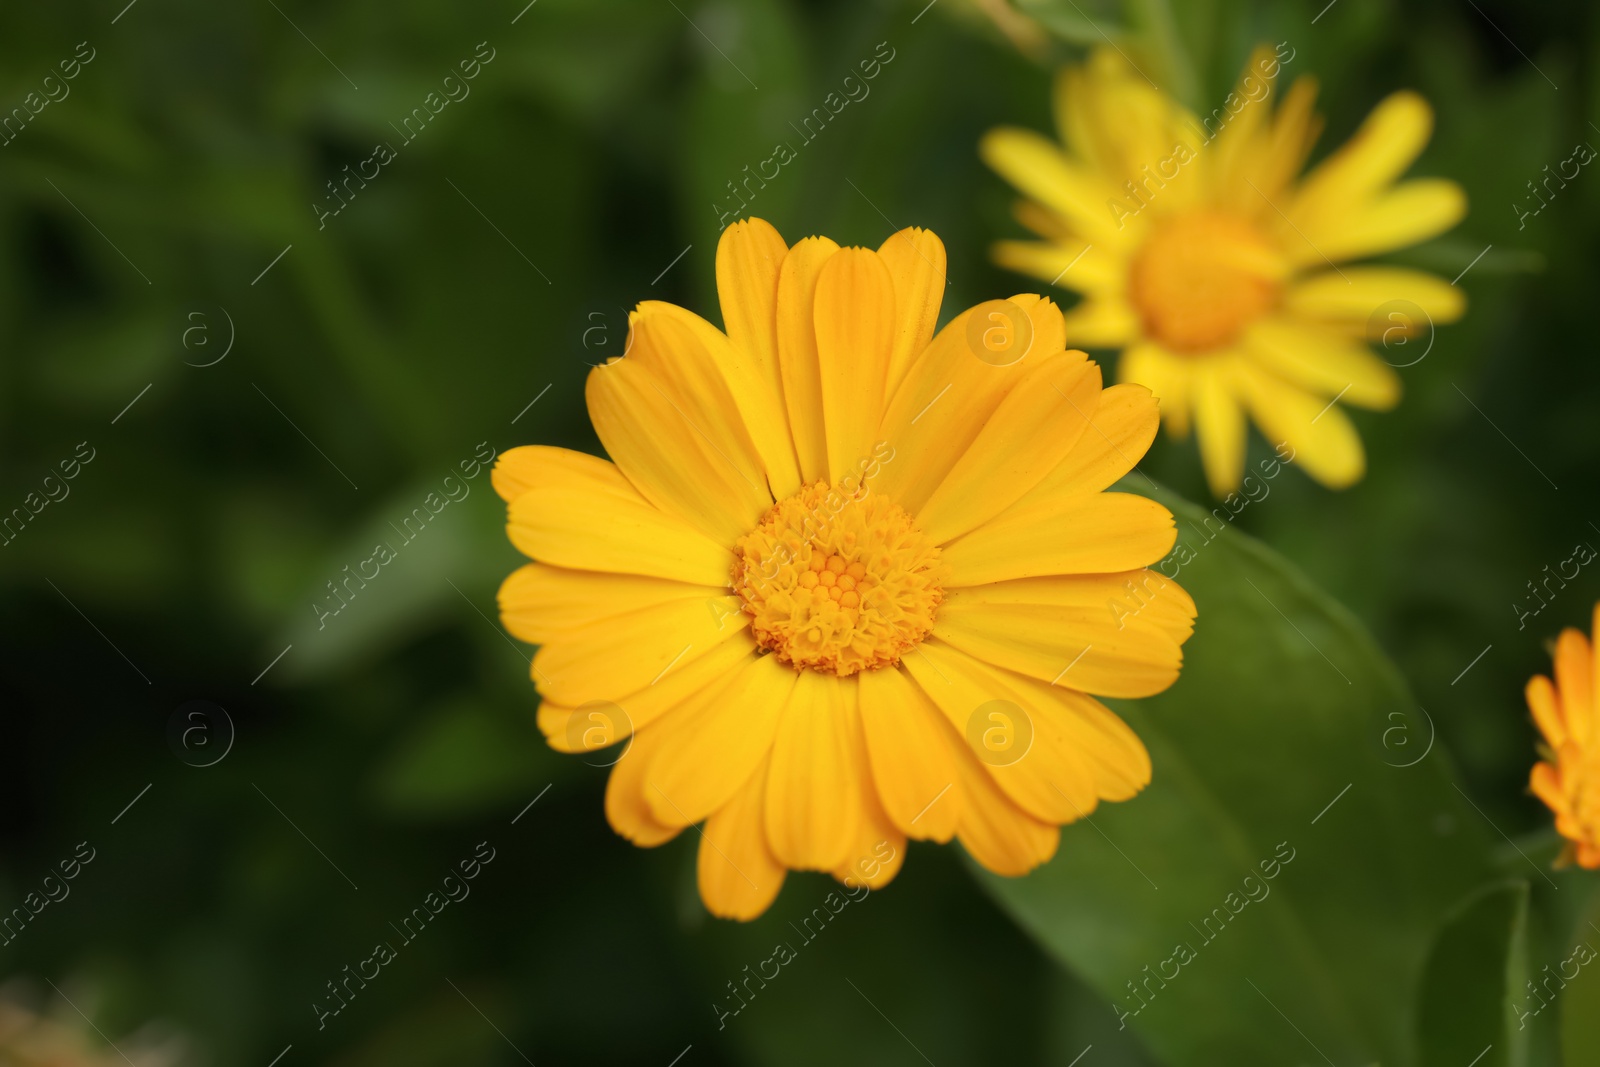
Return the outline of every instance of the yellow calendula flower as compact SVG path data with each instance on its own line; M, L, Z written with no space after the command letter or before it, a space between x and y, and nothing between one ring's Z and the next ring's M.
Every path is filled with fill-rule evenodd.
M509 506L509 539L535 561L512 574L499 593L506 629L540 648L533 661L541 729L555 749L584 753L628 738L610 773L605 813L617 833L653 847L700 823L699 891L713 914L747 920L767 909L790 868L826 871L853 887L882 887L901 867L907 838L960 841L983 866L1018 876L1053 856L1059 825L1142 789L1151 769L1139 737L1090 694L1140 698L1176 680L1195 605L1176 584L1149 570L1176 540L1170 511L1139 495L1104 492L1144 454L1158 427L1157 403L1142 386L1102 387L1099 367L1066 345L1059 309L1035 295L978 306L933 335L945 282L945 248L933 233L907 228L874 252L811 236L790 249L772 226L754 218L726 229L715 261L724 330L673 304L646 301L632 315L627 354L590 372L587 410L611 460L539 445L506 451L492 477Z
M1545 742L1544 759L1533 767L1530 788L1554 813L1556 827L1568 843L1563 859L1589 869L1600 868L1600 691L1600 664L1588 638L1578 629L1568 628L1559 634L1554 653L1554 680L1538 674L1526 686L1527 703ZM1600 605L1595 606L1593 630L1600 633Z
M1245 461L1247 412L1273 445L1289 444L1298 463L1323 484L1340 489L1360 479L1365 465L1360 436L1334 400L1380 410L1396 405L1402 388L1393 367L1415 359L1419 344L1400 351L1400 341L1464 313L1461 291L1429 274L1401 268L1340 266L1347 261L1408 246L1450 229L1465 213L1465 195L1456 183L1432 178L1396 182L1425 146L1433 121L1428 103L1412 92L1397 92L1381 102L1350 141L1304 175L1300 173L1322 124L1313 110L1315 84L1298 78L1275 108L1274 96L1294 53L1258 48L1235 91L1210 114L1199 118L1155 88L1119 53L1107 47L1059 77L1055 101L1062 146L1026 129L995 129L981 143L983 159L1027 196L1017 216L1042 242L1004 241L995 250L1001 264L1076 291L1085 299L1066 316L1069 343L1122 349L1118 378L1151 386L1169 432L1182 439L1194 423L1208 483L1219 496L1237 488ZM1397 357L1392 365L1370 352L1366 340L1382 340Z

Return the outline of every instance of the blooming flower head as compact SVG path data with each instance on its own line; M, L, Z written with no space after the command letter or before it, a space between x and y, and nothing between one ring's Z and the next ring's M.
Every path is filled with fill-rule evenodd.
M1273 444L1288 444L1311 477L1340 489L1360 479L1366 462L1358 432L1335 401L1382 410L1396 405L1402 389L1393 365L1372 354L1365 340L1382 340L1391 353L1430 324L1453 321L1465 311L1461 292L1430 274L1401 268L1339 266L1355 259L1412 245L1450 228L1465 214L1465 195L1455 183L1436 179L1397 180L1426 145L1433 121L1428 103L1412 92L1397 92L1380 103L1351 140L1303 176L1301 170L1321 127L1310 78L1297 79L1276 108L1271 97L1293 52L1258 48L1235 90L1211 114L1199 118L1155 88L1119 52L1105 47L1059 77L1055 102L1062 146L1028 130L994 129L981 142L984 160L1026 195L1017 216L1041 241L1004 241L995 248L999 263L1082 293L1084 300L1066 316L1068 343L1121 349L1119 379L1147 384L1159 398L1167 431L1182 439L1194 424L1208 484L1220 496L1237 488L1245 459L1247 412Z
M1554 813L1556 829L1568 842L1562 859L1589 869L1600 868L1600 692L1600 664L1589 639L1578 629L1566 628L1559 634L1554 653L1554 680L1538 674L1526 686L1527 703L1544 740L1544 760L1533 766L1530 788ZM1600 632L1600 605L1596 606L1592 629Z
M960 841L981 865L1018 876L1053 856L1060 825L1141 790L1151 770L1140 739L1095 698L1153 695L1176 680L1195 605L1176 584L1149 569L1176 540L1171 513L1140 495L1104 492L1144 454L1159 424L1156 400L1140 385L1103 388L1098 366L1065 346L1061 312L1037 295L979 305L933 335L945 281L945 249L933 233L907 228L875 251L812 236L789 248L771 225L753 218L726 229L715 262L724 329L670 303L643 302L632 315L627 353L590 372L588 412L611 460L539 445L506 451L492 477L509 506L509 538L535 561L512 574L499 593L507 630L541 647L532 663L542 731L557 750L584 753L626 740L610 771L605 813L618 834L652 847L699 823L698 881L703 902L716 915L748 920L767 909L790 868L827 871L851 887L882 887L903 863L907 838Z

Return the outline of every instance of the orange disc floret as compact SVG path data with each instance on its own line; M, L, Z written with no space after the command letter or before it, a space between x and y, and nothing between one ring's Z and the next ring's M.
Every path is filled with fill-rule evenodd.
M819 481L771 507L756 528L736 543L731 583L749 616L756 642L787 664L842 676L894 664L929 633L943 595L939 577L939 550L900 506L861 487L851 493Z

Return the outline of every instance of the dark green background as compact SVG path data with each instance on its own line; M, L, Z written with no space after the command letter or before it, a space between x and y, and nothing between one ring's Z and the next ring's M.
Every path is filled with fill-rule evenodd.
M0 956L0 975L60 984L113 1038L157 1018L191 1035L197 1062L264 1065L292 1042L284 1063L511 1064L558 1063L681 1063L919 1062L885 1014L935 1063L1068 1062L1139 1062L1099 998L1084 995L970 878L956 848L915 847L898 882L847 911L762 998L719 1033L711 1001L829 889L820 876L793 876L772 913L752 928L708 920L693 890L694 834L647 853L612 836L600 813L604 772L544 748L525 656L492 623L497 582L517 564L485 475L322 631L310 604L482 442L596 447L581 400L587 366L623 351L626 306L652 297L714 314L715 200L885 40L896 58L750 206L793 240L813 232L874 246L899 226L934 228L951 254L945 313L1037 285L986 264L988 241L1015 233L1008 190L976 160L979 134L1002 122L1049 129L1048 64L1022 58L960 0L922 4L570 0L484 4L196 2L11 6L0 18L0 108L13 108L86 39L97 57L0 155L0 508L16 507L83 440L97 456L0 556L5 741L0 783L0 904L11 908L84 839L99 856ZM1453 277L1492 244L1462 281L1470 309L1405 376L1406 399L1394 413L1356 415L1369 451L1367 480L1335 495L1290 470L1238 520L1352 609L1399 665L1476 803L1512 835L1544 833L1548 817L1523 792L1534 744L1520 690L1561 625L1587 624L1600 573L1589 568L1522 630L1512 605L1582 540L1598 546L1595 302L1600 180L1587 169L1520 232L1513 205L1580 140L1598 145L1594 9L1579 3L1213 2L1178 5L1174 37L1195 62L1195 103L1220 100L1255 40L1288 41L1321 84L1325 154L1391 89L1416 87L1438 108L1437 135L1413 173L1455 177L1469 191L1470 215L1448 236L1393 258ZM347 1010L318 1032L311 1002L484 839L497 859ZM485 40L496 59L320 233L312 204ZM168 746L168 720L194 698L226 707L238 739L215 767L187 767ZM1195 500L1206 498L1193 445L1159 440L1143 469ZM1115 33L1114 5L1036 3L1069 35L1084 11ZM1066 829L1063 852L1094 831Z

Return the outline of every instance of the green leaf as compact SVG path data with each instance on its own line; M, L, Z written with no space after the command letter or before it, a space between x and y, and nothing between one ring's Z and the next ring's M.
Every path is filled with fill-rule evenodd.
M1090 14L1086 11L1105 6L1085 2L1081 4L1069 3L1062 0L1018 0L1018 8L1038 21L1061 39L1073 44L1091 46L1103 44L1109 37L1113 39L1121 37L1127 32L1118 22L1115 12Z
M1127 6L1132 24L1143 41L1147 54L1154 58L1158 67L1155 77L1178 100L1191 107L1198 107L1199 97L1195 66L1184 45L1172 7L1167 0L1128 0Z
M1591 976L1581 980L1573 980L1562 994L1560 1017L1560 1043L1565 1064L1576 1065L1600 1062L1600 976ZM1575 939L1593 953L1600 944L1600 907L1595 906L1593 895L1596 887L1593 875L1587 875L1578 892L1587 894L1586 900L1589 906L1583 909L1583 920L1576 926ZM1568 881L1568 888L1576 884Z
M1178 520L1178 545L1163 568L1193 595L1200 611L1180 682L1158 697L1117 707L1151 749L1154 781L1138 798L1102 807L1085 822L1064 828L1057 858L1025 879L980 876L1025 928L1107 1000L1106 1010L1141 1035L1163 1063L1269 1062L1416 1063L1410 1006L1434 931L1449 908L1491 877L1485 822L1454 786L1428 717L1413 704L1397 672L1354 618L1275 554L1233 528L1224 505L1208 514L1157 489Z
M372 659L439 624L440 615L460 609L479 635L499 631L492 591L509 570L512 557L496 521L503 512L481 464L477 479L459 477L451 467L441 465L432 477L420 479L384 500L353 535L336 544L291 608L290 620L269 647L292 647L274 681L285 683L319 679L351 663ZM513 643L510 647L526 661L528 653ZM511 643L502 632L489 640Z
M838 84L808 85L800 32L791 5L770 0L738 4L714 2L685 7L695 23L682 25L684 47L697 57L698 69L684 104L683 150L678 157L681 176L680 210L696 238L697 252L679 267L714 305L714 235L735 218L763 217L788 234L803 184L798 174L809 160L808 139L820 136L802 125L819 107L828 116L823 100ZM668 259L677 249L662 249ZM860 57L871 57L870 44Z
M371 785L375 797L385 808L398 814L438 818L459 817L493 807L534 789L542 774L554 761L523 724L498 718L479 703L465 698L434 710L407 735L375 770Z
M1522 1067L1528 1062L1527 1030L1517 1023L1515 1007L1526 997L1529 887L1524 879L1492 884L1471 897L1441 931L1427 964L1418 1012L1424 1065L1430 1067L1478 1062L1479 1067Z

